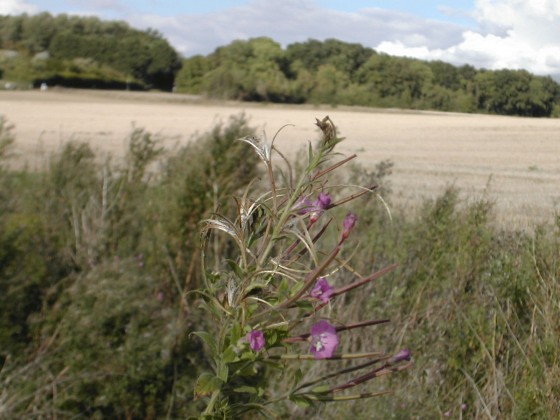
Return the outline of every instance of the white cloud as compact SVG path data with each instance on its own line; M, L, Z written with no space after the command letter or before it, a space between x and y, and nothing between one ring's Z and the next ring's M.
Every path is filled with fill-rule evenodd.
M253 0L245 5L216 12L198 15L181 15L166 17L151 15L139 15L129 18L133 24L144 28L149 26L157 28L186 56L197 54L209 54L215 47L225 45L236 39L247 39L252 37L267 36L284 45L296 42L302 42L311 38L321 40L332 38L373 47L385 40L403 40L408 45L419 46L424 45L430 48L444 48L461 41L462 28L453 24L436 21L428 21L405 13L374 8L364 9L358 13L344 12L320 8L314 0L286 0L275 2L267 0Z
M134 8L128 0L66 0L75 6L79 6L103 18L124 19L137 28L157 28L183 55L208 54L217 47L226 45L236 39L268 36L285 46L295 42L303 42L311 38L321 40L332 38L361 44L389 54L427 59L438 59L456 64L469 64L490 69L509 68L518 69L522 68L538 74L550 74L560 78L560 0L475 0L475 8L468 14L475 25L468 28L444 21L428 20L402 12L377 8L366 8L356 12L344 12L320 7L315 0L250 0L242 5L208 13L163 15L133 13ZM33 13L39 9L26 0L0 0L0 13ZM468 12L440 5L441 11L449 15L463 15Z
M25 13L34 13L38 11L38 7L30 4L23 0L2 0L0 3L0 15L15 15Z
M530 2L523 0L477 0L473 17L478 21L480 30L476 31L470 30L463 32L461 42L446 48L420 48L401 40L382 42L376 47L381 51L391 54L426 59L439 59L458 64L466 63L491 69L509 68L514 69L525 69L538 74L560 75L560 39L559 35L560 19L560 0L534 0Z

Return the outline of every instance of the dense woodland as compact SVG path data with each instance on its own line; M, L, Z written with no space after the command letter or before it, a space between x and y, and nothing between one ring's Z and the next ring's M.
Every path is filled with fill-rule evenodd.
M317 103L441 110L446 111L475 112L528 116L557 116L560 110L560 85L551 78L535 76L524 70L502 70L496 71L478 70L468 64L459 67L440 61L429 61L389 56L358 44L351 44L332 39L323 42L314 40L289 45L284 49L276 42L268 38L257 38L246 41L236 41L217 50L208 56L196 56L185 60L176 80L178 91L204 94L218 98L293 103Z
M0 77L19 84L36 85L44 82L54 85L93 88L126 88L171 90L175 75L181 64L179 55L161 34L154 30L141 31L132 28L124 22L116 21L103 21L95 17L84 17L61 15L53 16L48 13L43 13L36 15L0 16L0 48L3 52L0 56Z
M457 67L442 61L429 61L389 56L358 44L329 39L324 41L312 40L283 47L272 39L265 37L234 41L206 56L194 56L183 60L162 35L154 30L139 31L120 21L103 21L95 17L83 17L43 13L38 15L0 16L0 79L22 86L36 86L44 82L50 85L90 88L175 90L179 92L205 95L212 98L287 103L335 104L486 113L539 117L560 116L560 85L550 77L536 76L524 70L506 70L490 71L467 65Z

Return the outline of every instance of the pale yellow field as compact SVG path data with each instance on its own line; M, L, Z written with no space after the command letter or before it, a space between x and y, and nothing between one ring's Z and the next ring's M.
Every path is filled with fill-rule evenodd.
M184 95L148 93L64 91L50 90L46 92L0 92L0 114L16 127L16 163L28 162L33 168L42 158L68 140L87 140L99 151L122 155L132 124L163 136L168 147L188 141L195 134L209 130L218 120L227 121L228 116L245 112L251 124L263 130L270 140L283 125L294 124L281 132L276 145L289 154L316 138L315 118L329 115L346 138L338 150L346 154L357 153L359 162L369 165L388 158L396 164L390 182L398 200L415 207L421 197L432 197L441 192L446 185L454 184L464 192L465 197L479 197L484 194L496 202L497 219L511 227L523 227L552 218L556 209L560 208L560 119L539 119L426 112L411 112L301 106L262 105L242 103L212 103Z

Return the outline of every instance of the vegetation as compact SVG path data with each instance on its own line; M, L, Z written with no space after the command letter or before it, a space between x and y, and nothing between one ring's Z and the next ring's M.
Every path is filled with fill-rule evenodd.
M179 55L156 30L139 31L128 26L125 22L111 21L102 21L95 17L83 17L62 15L52 16L48 12L35 15L0 16L0 49L9 52L0 57L0 72L6 80L36 85L43 82L65 86L97 88L152 88L171 91L176 73L180 67Z
M222 99L299 103L316 103L440 110L445 111L476 112L539 117L558 116L560 109L560 85L549 77L535 76L523 70L478 70L468 65L457 67L441 61L427 61L389 56L365 47L332 39L322 42L315 40L288 45L285 50L274 40L262 37L243 41L239 40L215 50L212 54L185 59L176 79L177 91L206 95Z
M204 286L192 293L199 295L201 308L213 321L207 329L195 333L205 344L211 367L199 376L195 389L195 398L202 398L206 404L202 417L217 418L239 418L246 413L258 413L272 417L278 412L277 405L289 401L307 408L313 403L338 402L378 397L387 393L355 391L360 384L413 367L409 349L392 352L371 348L369 340L362 340L363 346L350 351L345 343L351 340L348 331L362 331L390 321L386 319L349 319L347 311L332 311L332 305L396 267L392 265L363 277L354 271L351 255L358 241L355 227L359 216L350 211L340 218L340 208L373 190L357 186L344 188L349 192L335 201L333 193L341 190L328 182L334 173L357 156L340 160L334 151L341 140L329 116L316 122L324 136L314 146L310 145L301 171L295 172L287 161L285 171L276 161L284 156L273 144L253 136L240 139L252 147L266 169L266 185L253 188L250 184L241 197L236 198L237 215L233 219L217 213L202 222L204 262L211 262L203 271ZM215 255L210 245L213 241L225 237L233 248L232 256L225 260L222 254Z
M224 216L235 217L230 197L239 197L260 171L249 145L234 140L254 133L242 116L216 127L193 143L171 152L162 149L157 137L139 129L130 134L128 156L122 163L99 160L87 144L68 143L40 173L1 169L14 138L7 122L0 121L0 376L0 418L183 418L200 413L204 405L193 399L197 376L210 367L210 353L193 331L210 330L211 322L188 292L201 286L198 223L218 208ZM346 293L331 303L332 316L345 320L391 318L391 323L375 327L376 335L348 331L348 340L341 341L341 351L352 352L364 345L383 351L406 347L412 350L415 364L409 372L360 385L363 392L394 390L396 394L334 405L280 406L278 414L286 417L333 418L351 415L357 418L430 418L445 416L472 418L556 418L560 412L560 328L560 216L529 233L500 230L493 222L492 204L483 200L461 200L456 190L449 189L414 213L392 204L389 190L382 188L383 202L369 194L351 202L351 210L358 214L359 244L352 257L354 273L370 273L396 262L397 269L368 284L358 293ZM389 185L391 162L380 162L373 170L357 166L328 182L335 200L346 195L345 185ZM227 240L211 240L212 255L219 255L218 266L233 253L233 245ZM302 170L302 161L291 163L296 173ZM326 232L323 241L337 240Z
M264 37L235 41L206 56L195 56L182 60L161 34L154 30L139 31L120 21L102 21L95 17L83 17L43 13L35 15L0 16L0 77L10 86L28 87L42 84L99 89L158 89L205 95L210 98L288 103L336 104L466 112L475 112L536 117L560 116L560 85L549 77L535 76L524 70L508 70L490 71L465 65L459 67L440 61L425 61L386 55L361 45L330 39L324 41L310 40L289 45L284 49L274 40Z

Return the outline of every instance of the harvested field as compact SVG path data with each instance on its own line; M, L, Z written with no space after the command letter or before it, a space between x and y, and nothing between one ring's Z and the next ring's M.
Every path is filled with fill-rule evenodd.
M119 156L125 151L125 138L131 131L132 124L163 136L167 147L188 141L193 135L207 131L218 121L227 122L228 116L245 112L252 126L262 128L270 140L279 128L290 123L278 137L277 146L289 154L318 137L314 124L315 117L330 116L346 139L338 150L346 154L357 153L359 162L369 166L388 158L396 164L390 180L395 199L415 207L423 197L432 197L441 192L446 185L454 184L468 197L487 197L495 201L497 220L508 227L523 228L552 218L560 204L560 119L540 119L429 112L413 112L341 107L335 108L303 106L268 105L205 101L187 95L151 93L50 90L46 92L0 92L0 114L15 126L16 142L14 165L28 163L31 168L39 167L43 157L71 139L89 141L95 149Z

